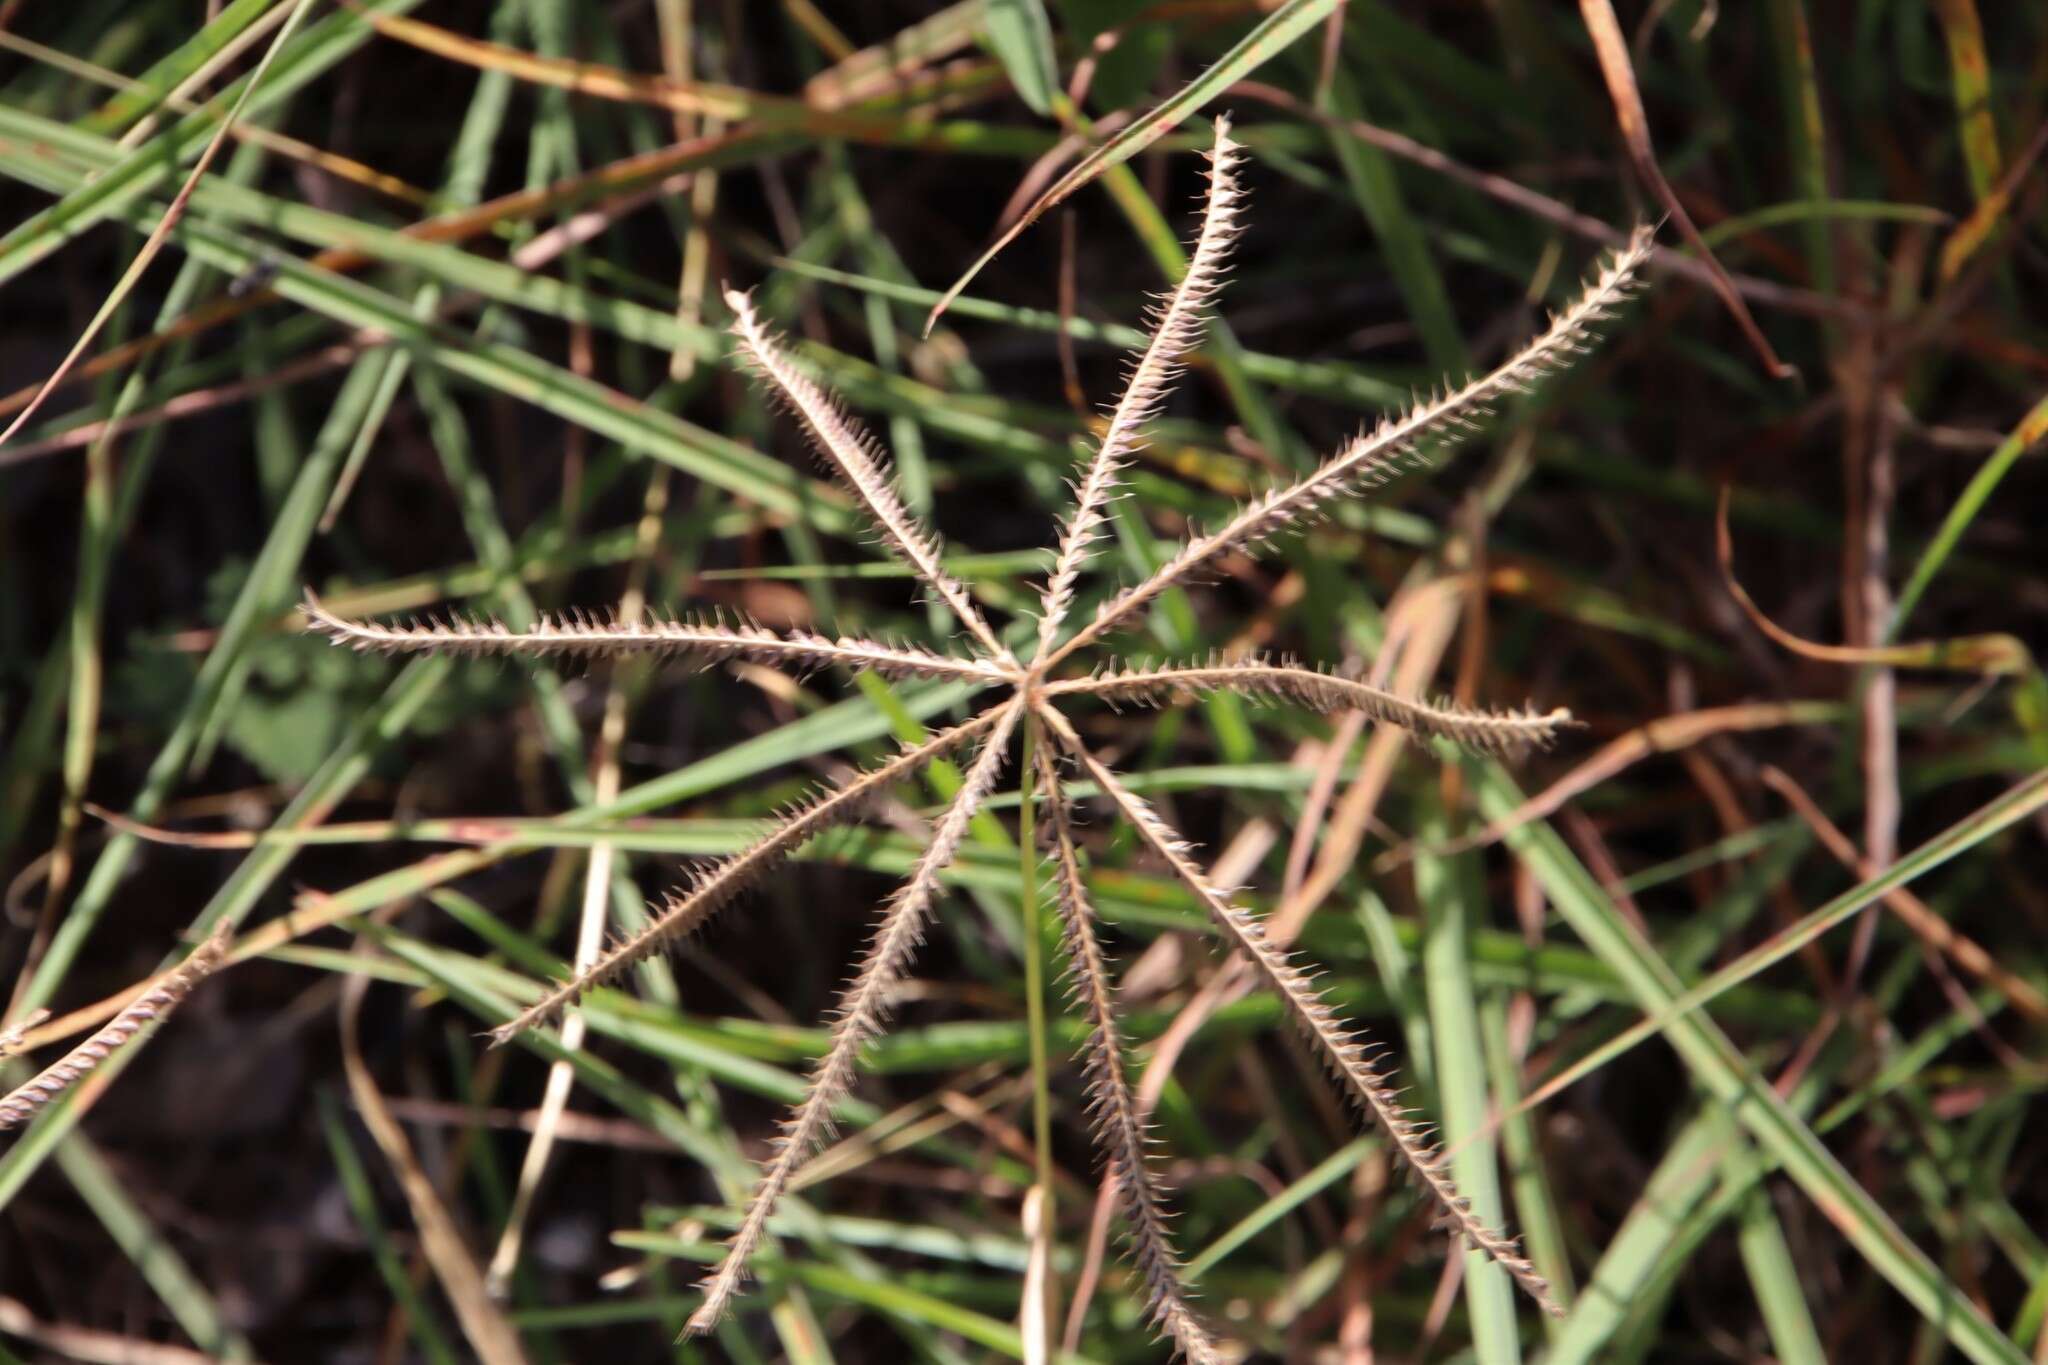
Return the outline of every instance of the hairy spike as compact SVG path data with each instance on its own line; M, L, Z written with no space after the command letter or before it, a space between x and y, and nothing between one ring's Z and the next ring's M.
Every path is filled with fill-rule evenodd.
M800 630L781 635L744 619L733 626L720 621L656 618L626 622L609 613L593 614L574 608L558 616L542 615L533 630L515 632L497 622L454 617L405 627L354 621L331 614L308 590L303 605L309 629L360 652L543 656L554 655L611 656L629 653L685 654L709 660L735 659L804 671L838 664L892 678L930 677L959 678L990 684L1004 680L1004 669L990 660L953 658L915 647L884 644L851 637L831 638Z
M1363 1046L1315 988L1310 978L1286 953L1268 940L1262 922L1211 884L1191 857L1188 847L1143 798L1126 787L1109 768L1094 757L1062 715L1043 704L1037 710L1060 744L1077 760L1160 859L1194 893L1227 939L1254 964L1284 1003L1297 1024L1322 1053L1327 1068L1383 1128L1447 1222L1470 1245L1497 1261L1547 1313L1562 1312L1549 1295L1547 1283L1512 1239L1481 1221L1457 1190L1443 1160L1399 1103L1399 1096Z
M889 474L886 457L877 442L846 414L829 393L794 365L760 320L748 295L728 288L723 297L736 316L733 329L744 353L772 389L797 414L819 453L867 509L888 545L946 604L994 659L1009 660L1009 655L960 582L944 571L940 541L904 505Z
M705 1298L688 1322L686 1332L700 1334L715 1328L745 1276L748 1263L787 1184L827 1128L832 1114L852 1085L859 1049L881 1032L891 991L907 968L936 902L940 874L951 862L973 816L989 795L1004 766L1008 739L1022 711L1022 701L1014 701L995 711L995 720L956 797L935 825L929 842L902 888L893 896L873 934L858 971L840 998L827 1052L813 1070L805 1096L794 1110L718 1268L702 1285Z
M1395 725L1419 738L1442 737L1473 751L1507 754L1529 746L1548 747L1560 729L1573 723L1569 712L1560 708L1543 715L1530 711L1493 712L1410 698L1336 675L1255 657L1239 661L1121 670L1047 685L1047 696L1086 695L1112 702L1123 700L1161 702L1174 695L1228 690L1254 699L1280 699L1320 711L1357 710L1373 720Z
M1522 392L1587 352L1596 329L1631 292L1637 272L1650 253L1652 230L1639 226L1624 249L1608 260L1572 305L1554 316L1549 327L1489 375L1412 407L1407 413L1355 438L1304 480L1268 493L1245 505L1220 529L1191 538L1160 570L1105 603L1092 621L1042 661L1047 669L1096 639L1221 554L1231 549L1256 547L1290 525L1316 515L1327 503L1349 492L1378 486L1425 457L1433 438L1455 441L1503 395Z
M1191 1365L1208 1365L1219 1358L1214 1339L1192 1304L1169 1233L1165 1200L1150 1162L1144 1122L1126 1075L1122 1040L1116 1022L1117 1002L1094 928L1094 912L1087 895L1073 835L1070 812L1052 756L1044 746L1036 751L1037 778L1045 808L1038 839L1054 863L1056 896L1071 973L1072 993L1089 1021L1085 1068L1095 1139L1123 1207L1134 1259L1146 1289L1148 1316L1165 1330Z
M1104 518L1104 509L1145 426L1155 419L1190 350L1196 345L1206 313L1221 287L1230 247L1238 234L1242 196L1235 175L1242 151L1230 138L1228 117L1217 117L1203 224L1181 281L1158 312L1152 337L1137 359L1102 440L1079 485L1074 508L1064 529L1053 569L1043 590L1037 649L1041 655L1050 648L1071 606L1075 582L1090 556Z
M556 1021L589 990L614 982L635 966L694 933L731 900L772 871L803 844L828 829L851 820L889 786L996 725L1014 707L998 707L935 736L788 812L760 839L741 852L690 876L686 885L672 893L647 926L617 942L586 969L556 987L534 1005L488 1033L492 1046L503 1046L528 1029Z
M0 1131L21 1126L130 1042L146 1026L166 1019L201 981L222 966L231 937L232 924L226 920L180 964L145 989L100 1030L24 1084L0 1098Z

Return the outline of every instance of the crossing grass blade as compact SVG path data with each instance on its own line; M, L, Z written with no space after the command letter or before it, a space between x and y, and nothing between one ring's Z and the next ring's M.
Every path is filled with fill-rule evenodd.
M1169 133L1231 85L1270 60L1337 8L1337 0L1285 0L1229 51L1172 95L1097 147L1038 196L957 281L950 286L928 313L923 330L927 337L950 304L995 256L1048 212L1112 168L1123 164Z

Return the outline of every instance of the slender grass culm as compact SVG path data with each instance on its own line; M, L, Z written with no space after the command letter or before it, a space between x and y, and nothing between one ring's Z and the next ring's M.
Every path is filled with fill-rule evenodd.
M496 1043L555 1021L587 992L682 939L816 834L854 819L896 783L937 759L973 746L965 778L904 883L887 902L833 1019L829 1046L781 1134L689 1329L708 1332L728 1312L777 1203L853 1085L859 1050L885 1027L888 1004L936 907L942 874L1004 772L1012 737L1028 733L1043 816L1035 835L1051 868L1074 998L1089 1025L1085 1065L1097 1145L1119 1196L1152 1319L1191 1361L1218 1359L1216 1344L1183 1279L1118 1035L1116 994L1098 941L1064 773L1076 770L1205 910L1227 946L1244 957L1279 998L1342 1090L1382 1129L1449 1229L1502 1266L1538 1304L1554 1311L1545 1282L1509 1235L1484 1223L1454 1186L1448 1163L1404 1106L1377 1055L1324 1000L1309 970L1267 936L1261 920L1213 883L1188 844L1085 741L1064 710L1065 702L1157 701L1189 693L1226 692L1328 712L1354 711L1412 733L1495 754L1548 743L1570 719L1565 712L1484 712L1392 693L1280 659L1242 658L1167 665L1104 662L1092 672L1069 666L1084 651L1140 620L1164 591L1195 578L1227 552L1253 550L1346 497L1373 490L1476 427L1498 401L1571 364L1630 293L1650 242L1640 228L1547 328L1490 374L1436 395L1351 440L1306 478L1253 499L1216 529L1191 536L1153 575L1114 594L1077 628L1070 621L1079 577L1090 567L1123 472L1195 344L1222 285L1230 246L1244 226L1238 147L1218 120L1201 228L1184 279L1162 303L1101 440L1080 475L1041 601L1022 659L943 564L941 543L905 506L882 451L777 341L745 295L729 293L738 350L765 387L798 418L821 457L870 517L881 539L964 627L965 654L953 655L865 640L771 631L747 622L665 617L630 623L580 615L543 621L530 632L463 620L395 627L340 619L308 600L311 627L362 651L521 654L671 653L805 671L836 664L892 677L946 678L1003 693L997 703L787 813L746 850L698 873L639 931L492 1032Z

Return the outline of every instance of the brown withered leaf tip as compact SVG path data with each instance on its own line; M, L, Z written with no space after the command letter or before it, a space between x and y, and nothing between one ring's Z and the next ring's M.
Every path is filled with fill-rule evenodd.
M1161 863L1196 896L1228 946L1249 960L1323 1059L1334 1080L1387 1135L1448 1227L1499 1263L1541 1306L1556 1312L1543 1280L1512 1239L1483 1222L1454 1187L1448 1163L1400 1101L1377 1054L1333 1011L1295 956L1267 939L1261 919L1210 882L1193 849L1084 742L1059 705L1069 699L1157 704L1187 694L1225 692L1327 712L1355 710L1413 733L1498 755L1548 743L1570 719L1566 712L1487 712L1397 694L1282 659L1251 658L1074 670L1068 661L1133 624L1165 590L1191 581L1226 552L1254 550L1341 500L1376 488L1477 427L1497 403L1573 363L1632 290L1651 238L1640 228L1542 332L1491 373L1436 394L1353 438L1305 478L1252 499L1216 529L1191 535L1155 574L1109 595L1083 624L1071 624L1078 582L1091 562L1124 471L1201 334L1242 222L1241 151L1218 119L1202 222L1184 279L1154 310L1149 340L1077 481L1034 628L999 634L965 585L946 571L940 539L905 507L882 449L775 338L744 293L727 292L739 357L805 430L822 461L872 521L881 541L965 628L959 656L876 641L775 631L741 620L669 618L628 626L608 617L573 615L525 632L461 618L391 627L342 619L307 601L310 627L356 649L537 655L659 653L804 671L837 664L894 678L944 678L1002 692L997 703L786 813L745 850L705 869L670 896L646 926L491 1034L498 1044L556 1020L584 995L687 936L814 836L849 821L933 760L975 744L964 784L938 819L910 875L887 902L833 1016L830 1044L779 1137L689 1328L707 1332L726 1314L788 1182L829 1131L831 1115L853 1086L859 1049L883 1030L889 1002L936 907L940 878L1002 774L1013 736L1030 731L1045 807L1036 837L1052 869L1075 1001L1089 1024L1085 1066L1097 1147L1118 1193L1153 1321L1191 1361L1218 1359L1216 1344L1184 1284L1118 1036L1116 998L1098 942L1059 755L1083 774Z

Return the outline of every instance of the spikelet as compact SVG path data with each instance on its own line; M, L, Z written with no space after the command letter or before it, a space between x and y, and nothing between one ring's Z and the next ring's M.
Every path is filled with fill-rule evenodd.
M1410 1118L1396 1091L1376 1064L1375 1055L1340 1019L1293 956L1267 939L1263 922L1206 879L1187 844L1137 795L1087 749L1062 715L1048 707L1039 708L1046 725L1166 866L1199 900L1228 941L1252 962L1281 1000L1299 1028L1317 1048L1329 1072L1380 1125L1433 1202L1446 1225L1503 1267L1547 1313L1562 1313L1549 1294L1547 1283L1511 1238L1485 1224L1456 1189L1443 1154L1432 1145L1425 1130Z
M717 1325L746 1276L748 1263L788 1182L829 1129L833 1112L851 1088L860 1049L881 1031L891 994L910 962L935 905L941 872L950 864L974 814L990 794L1003 768L1010 735L1019 718L1023 703L1012 702L1002 707L960 790L933 829L930 840L906 882L889 901L855 975L838 1002L827 1052L813 1070L806 1093L789 1119L720 1265L701 1285L705 1298L688 1322L688 1333L705 1334Z
M948 607L990 655L1002 660L1010 657L970 598L965 587L943 569L940 539L908 510L897 491L880 444L843 410L836 400L792 362L760 320L747 293L727 289L724 299L735 315L733 330L741 349L770 390L798 416L823 460L867 509L882 539Z
M0 1131L21 1126L133 1040L144 1028L168 1018L200 982L213 973L224 961L232 931L231 923L225 922L178 966L150 985L95 1034L27 1082L0 1099Z
M1007 676L997 664L977 658L958 659L916 647L845 637L830 638L798 629L781 635L740 616L731 622L659 616L623 621L613 612L543 614L532 629L516 631L498 621L454 616L396 625L348 620L328 612L308 590L302 607L310 630L358 651L392 654L417 652L468 655L615 657L635 653L691 656L707 662L745 660L801 674L836 665L895 679L919 677L966 679L992 685Z
M1229 250L1240 231L1242 200L1235 173L1242 151L1230 138L1228 117L1217 118L1203 222L1183 278L1155 313L1150 341L1136 359L1101 442L1078 487L1075 506L1064 527L1053 570L1042 593L1037 652L1049 650L1071 606L1075 582L1088 561L1104 520L1104 505L1118 486L1122 471L1182 371L1185 356L1197 342L1207 314L1223 284Z
M529 1028L552 1023L591 989L616 981L638 963L667 950L702 928L718 911L781 864L802 845L828 829L855 819L893 784L997 725L1005 712L1000 707L947 730L795 808L746 849L696 874L686 886L673 892L644 928L616 943L587 968L557 986L534 1005L488 1033L493 1047L504 1045Z
M1489 375L1421 402L1354 439L1302 481L1273 490L1245 505L1218 530L1194 536L1154 574L1104 603L1092 621L1044 659L1048 668L1095 640L1228 550L1258 548L1288 526L1307 521L1334 499L1375 488L1426 459L1439 443L1453 441L1473 430L1503 396L1530 391L1541 380L1564 369L1588 350L1597 330L1630 295L1651 246L1651 229L1638 227L1623 250L1611 257L1570 306L1554 316L1549 327Z
M1191 1302L1170 1237L1164 1198L1149 1159L1149 1137L1126 1074L1115 992L1100 947L1073 836L1070 810L1051 754L1043 746L1036 751L1038 780L1045 803L1038 839L1053 864L1055 892L1069 965L1071 995L1088 1021L1084 1066L1095 1144L1122 1205L1134 1260L1146 1291L1148 1315L1192 1365L1209 1365L1218 1358L1214 1338Z
M1046 695L1083 695L1108 702L1133 701L1159 705L1177 695L1227 691L1253 699L1292 703L1325 712L1356 709L1372 720L1395 725L1418 739L1440 737L1476 752L1507 756L1531 747L1549 747L1560 729L1573 723L1569 712L1558 708L1542 715L1531 710L1498 712L1463 707L1448 701L1432 702L1404 696L1337 675L1255 656L1241 660L1141 669L1111 669L1085 677L1049 684Z

